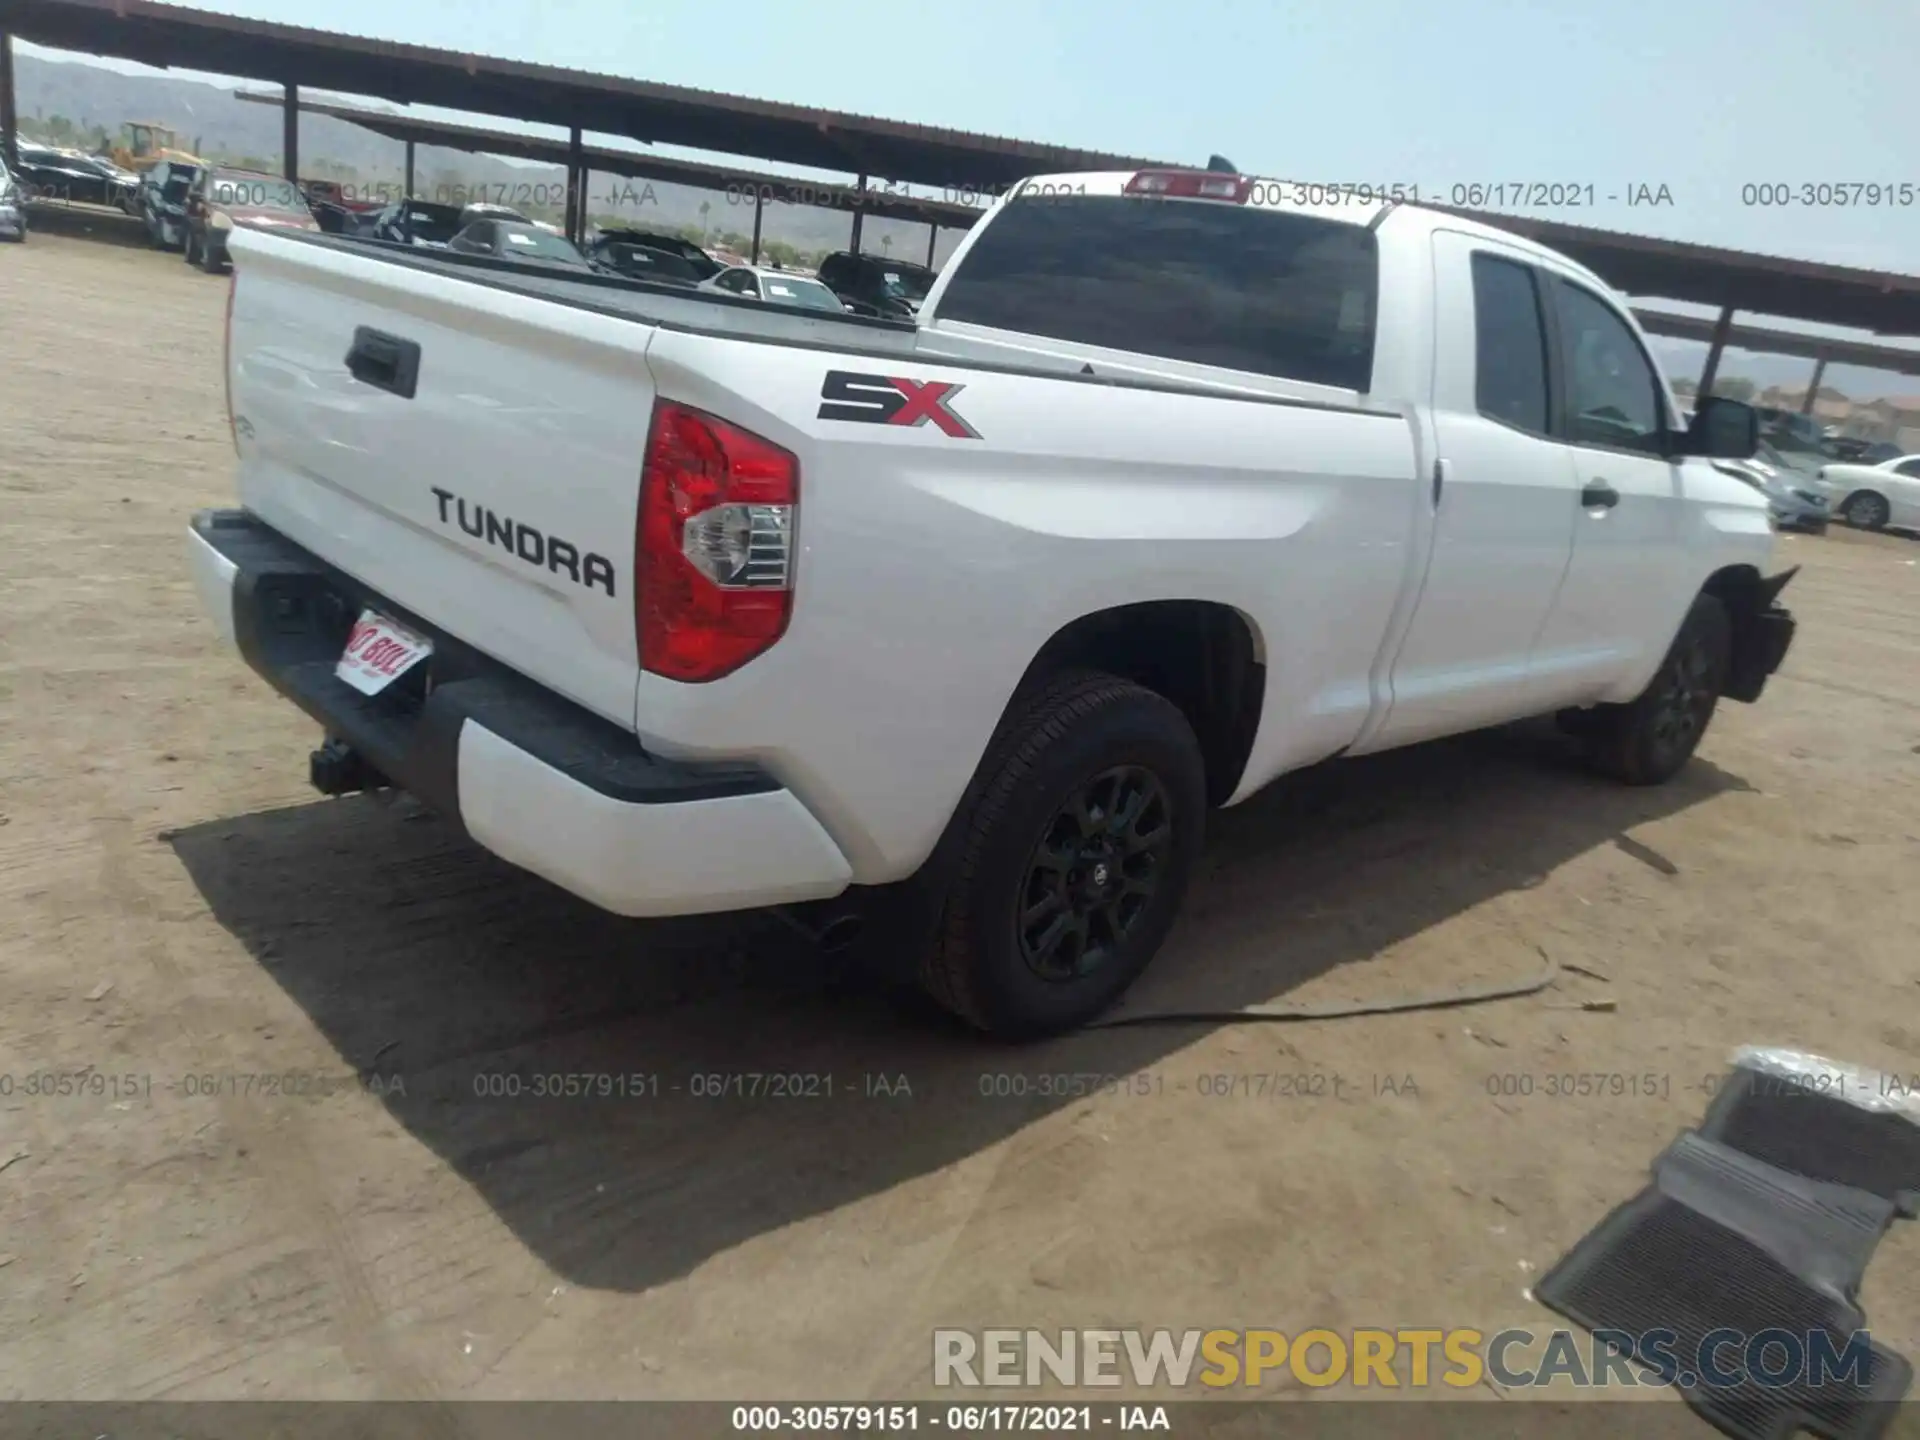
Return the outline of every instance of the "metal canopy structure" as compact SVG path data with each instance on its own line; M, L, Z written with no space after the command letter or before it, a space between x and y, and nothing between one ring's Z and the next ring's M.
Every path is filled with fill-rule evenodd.
M305 86L568 128L569 231L577 234L583 218L578 183L589 163L579 137L586 130L707 151L953 190L957 197L992 192L1029 175L1061 171L1149 168L1169 162L1004 138L223 15L149 0L0 0L0 141L11 155L14 139L11 35L58 49L278 83L285 90L284 152L288 173L297 174L299 88ZM1585 264L1621 292L1718 307L1700 388L1709 392L1737 310L1744 310L1892 336L1920 336L1920 278L1627 234L1530 217L1454 211L1552 246ZM863 207L854 204L853 246L857 250Z
M0 0L0 31L49 47L126 59L162 68L183 68L516 119L827 170L848 170L913 183L975 192L1009 184L1031 174L1065 170L1137 168L1154 162L1069 147L984 135L549 66L240 18L149 0Z
M1532 218L1449 210L1546 244L1593 270L1617 290L1637 297L1656 297L1856 329L1883 335L1920 336L1920 276L1883 272L1655 238Z
M578 158L593 172L720 191L738 197L743 208L751 201L770 204L793 203L875 217L965 229L983 212L966 206L872 190L863 193L853 185L774 174L596 146L582 146ZM298 108L302 114L323 115L353 124L408 146L423 145L566 166L576 158L569 141L303 99ZM237 99L279 107L284 102L278 94L236 92Z
M1920 375L1920 347L1909 348L1812 335L1767 327L1732 325L1723 339L1729 348L1791 356L1912 375ZM1633 312L1644 330L1651 334L1711 344L1717 321L1637 308Z

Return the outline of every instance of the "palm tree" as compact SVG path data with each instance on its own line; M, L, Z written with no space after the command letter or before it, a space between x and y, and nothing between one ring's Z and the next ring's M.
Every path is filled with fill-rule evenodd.
M708 216L711 202L703 200L698 207L702 222L701 228L703 237L708 230Z

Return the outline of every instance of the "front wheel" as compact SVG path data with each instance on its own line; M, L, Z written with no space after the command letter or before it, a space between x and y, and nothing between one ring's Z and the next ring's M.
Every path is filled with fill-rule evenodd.
M1696 598L1659 670L1640 697L1627 705L1595 707L1588 728L1594 759L1601 770L1626 784L1641 785L1662 784L1678 772L1693 755L1712 718L1725 685L1731 658L1731 623L1722 601L1704 594Z
M1890 519L1890 504L1885 498L1871 491L1863 491L1850 496L1845 502L1840 513L1849 524L1859 528L1876 531L1884 528Z
M1149 964L1173 924L1204 835L1205 769L1198 742L1183 714L1162 696L1113 675L1082 672L1055 678L1022 704L994 739L965 827L959 862L934 944L922 967L922 984L937 1002L984 1031L1009 1038L1033 1037L1077 1028L1111 1005Z

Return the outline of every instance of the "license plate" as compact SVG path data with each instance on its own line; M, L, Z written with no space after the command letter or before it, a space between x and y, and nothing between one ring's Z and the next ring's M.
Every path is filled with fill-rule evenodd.
M367 696L377 694L432 653L431 640L368 608L355 623L336 668L336 676Z

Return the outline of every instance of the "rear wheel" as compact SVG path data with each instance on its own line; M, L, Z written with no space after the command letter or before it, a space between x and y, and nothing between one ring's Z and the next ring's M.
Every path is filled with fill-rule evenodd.
M1850 525L1869 530L1879 530L1885 527L1890 517L1890 506L1885 497L1870 491L1863 491L1850 496L1843 504L1841 512L1843 517Z
M1057 678L1034 694L1002 728L983 768L983 781L965 824L961 855L934 944L922 967L922 985L939 1003L984 1031L1014 1039L1054 1033L1084 1024L1112 1004L1153 958L1173 923L1204 834L1205 772L1198 741L1182 713L1163 697L1116 676L1082 672Z
M1630 785L1661 784L1678 772L1693 755L1713 716L1726 681L1731 657L1731 624L1723 603L1712 595L1697 597L1659 670L1641 696L1627 705L1595 707L1587 729L1594 759L1602 771Z

